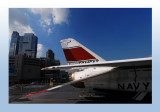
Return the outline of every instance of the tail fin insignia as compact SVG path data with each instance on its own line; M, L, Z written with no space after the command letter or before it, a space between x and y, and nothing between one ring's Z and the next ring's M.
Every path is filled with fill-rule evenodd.
M60 41L61 43L61 45L63 49L66 59L69 65L70 64L78 64L87 63L91 63L101 61L106 61L100 57L84 46L75 40L71 38L68 39L65 39Z

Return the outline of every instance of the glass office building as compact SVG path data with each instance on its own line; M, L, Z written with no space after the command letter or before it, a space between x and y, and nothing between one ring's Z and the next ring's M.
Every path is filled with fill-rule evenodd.
M34 58L36 58L37 50L37 46L38 38L32 33L25 33L24 36L19 36L19 33L15 31L14 31L12 35L12 37L10 47L9 56L14 56L18 54L20 54L28 56Z
M21 36L19 42L19 50L18 54L24 54L30 57L35 58L36 58L37 50L37 44L38 38L32 33L25 33L24 36Z
M18 54L19 43L19 39L20 37L18 32L14 31L13 31L11 39L10 47L9 52L9 56L14 56Z

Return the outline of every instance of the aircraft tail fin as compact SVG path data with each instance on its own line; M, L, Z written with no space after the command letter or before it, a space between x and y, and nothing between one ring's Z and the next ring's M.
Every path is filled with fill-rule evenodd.
M96 54L94 53L90 50L75 40L71 38L67 39L65 39L60 41L62 47L66 58L68 64L80 64L89 63L93 63L101 61L101 62L104 61L106 61L100 57Z

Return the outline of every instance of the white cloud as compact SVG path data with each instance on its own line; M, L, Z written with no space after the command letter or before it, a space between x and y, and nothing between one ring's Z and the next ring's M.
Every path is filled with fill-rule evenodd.
M26 25L26 26L22 24L17 21L13 21L15 22L11 25L10 26L9 30L10 34L11 35L13 31L17 31L20 35L24 35L24 33L34 33L34 32L30 26L28 25Z
M41 18L39 21L40 21L40 25L48 34L52 33L51 28L50 30L51 24L51 23L56 24L60 24L64 23L68 24L69 11L70 13L69 9L65 8L31 8L28 10L34 14L39 14ZM14 8L10 8L9 11L9 38L11 38L11 35L13 31L18 31L22 36L25 33L32 33L36 34L35 33L31 27L28 22L28 17L29 17L27 13L24 11L27 9Z
M52 29L48 29L49 26L50 28L52 21L54 25L55 24L60 24L64 23L68 24L69 10L70 9L62 8L52 8L54 9L50 8L32 8L28 10L34 14L36 14L40 15L41 19L39 20L40 22L40 26L48 32L49 35L51 30Z
M24 25L28 25L28 22L26 12L25 14L24 9L17 8L19 9L15 8L10 8L9 11L9 24L13 24L15 22L13 21L18 21L20 23Z
M41 27L46 28L46 26L52 25L51 24L51 17L50 19L52 9L50 8L31 8L28 10L34 14L39 14L41 16L40 23Z
M63 22L68 24L68 23L69 9L61 8L57 8L52 10L52 15L54 24L61 24Z
M51 25L51 20L52 19L48 18L44 20L46 21L45 22L48 26Z
M28 21L27 17L28 19L28 17L24 10L25 9L20 9L13 8L9 9L9 40L11 37L11 35L13 31L15 31L19 32L20 35L24 35L24 33L33 33L35 34L33 30L29 24Z
M51 28L49 28L48 31L48 36L51 32L52 34Z
M30 11L34 14L40 14L42 18L48 18L48 17L51 13L52 9L50 8L29 8Z
M37 57L41 57L42 56L44 51L44 47L43 44L38 44L37 47Z

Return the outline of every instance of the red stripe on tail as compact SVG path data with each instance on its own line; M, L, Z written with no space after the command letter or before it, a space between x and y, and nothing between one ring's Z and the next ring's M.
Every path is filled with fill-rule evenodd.
M83 60L96 59L96 58L89 53L87 51L80 47L76 48L68 49L63 49L65 56L68 62L69 61L78 61Z

